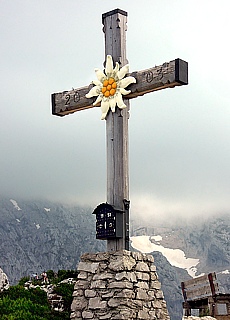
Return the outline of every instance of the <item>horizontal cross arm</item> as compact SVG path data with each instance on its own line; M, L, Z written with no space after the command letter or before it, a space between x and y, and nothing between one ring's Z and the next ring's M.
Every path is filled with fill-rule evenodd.
M93 86L94 85L90 85L80 88L71 90L58 93L53 93L51 97L52 97L52 114L55 115L60 116L64 116L75 112L93 107L93 103L95 100L95 98L86 98L85 96Z
M176 59L174 60L152 68L136 72L130 74L128 75L136 78L136 83L130 85L127 89L131 91L130 94L126 95L125 98L130 99L143 95L147 93L166 88L170 88L174 87L188 84L188 63L180 59ZM93 102L97 99L95 97L89 99L85 97L85 96L93 86L91 85L77 89L73 89L69 91L65 91L60 93L56 93L52 94L52 114L62 116L82 110L94 107L93 106Z
M125 97L129 99L144 95L144 94L163 89L168 88L172 88L176 86L187 85L188 83L188 63L180 59L176 59L174 60L163 64L159 66L156 66L152 68L136 72L131 73L130 75L136 78L136 84L130 85L127 89L131 90L130 94Z

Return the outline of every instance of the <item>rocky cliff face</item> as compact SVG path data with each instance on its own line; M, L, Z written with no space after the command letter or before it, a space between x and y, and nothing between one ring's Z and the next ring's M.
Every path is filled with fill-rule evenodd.
M91 209L83 209L79 207L70 207L46 202L18 201L1 198L0 203L0 266L8 276L11 284L15 284L21 277L30 275L35 272L41 273L44 270L51 269L55 270L64 269L75 269L81 255L85 252L91 252L104 250L104 243L95 240L94 225L94 218L91 213Z
M171 222L171 220L167 220L162 223L155 222L155 226L151 225L151 222L141 225L135 220L132 228L135 239L140 238L139 243L139 249L143 252L152 253L155 258L157 269L172 320L176 320L181 319L182 313L182 297L180 285L182 281L187 280L193 276L197 276L205 273L216 272L220 291L222 293L230 293L230 219L229 215L218 215L205 220L199 219L187 222L182 220Z
M8 199L0 197L0 266L8 276L10 284L15 284L21 277L30 275L35 272L40 273L44 270L75 269L83 253L105 251L105 242L95 240L95 219L92 214L93 208L71 207L45 201L27 201L16 199ZM155 222L152 226L148 223L140 222L140 218L134 218L132 229L132 236L144 235L149 237L148 245L155 245L154 250L148 252L154 256L158 274L162 283L162 287L169 311L172 320L182 319L182 298L180 286L180 282L191 277L182 265L176 265L166 256L167 249L183 252L185 256L182 260L187 263L189 258L197 260L196 270L191 272L197 275L215 271L222 291L230 293L230 278L229 274L230 256L230 217L226 215L220 215L198 223L181 221L172 223L166 220L161 226ZM161 238L160 242L153 238L159 235Z
M169 232L162 234L162 238L161 245L168 248L180 249L184 252L187 259L189 258L198 259L199 263L195 266L194 275L197 276L203 273L217 272L216 273L221 292L230 292L230 215L222 215L214 217L202 222L198 221L183 226L183 227L174 225ZM186 274L181 278L184 280L190 276ZM158 232L158 228L155 228L155 232ZM179 275L180 279L181 275Z

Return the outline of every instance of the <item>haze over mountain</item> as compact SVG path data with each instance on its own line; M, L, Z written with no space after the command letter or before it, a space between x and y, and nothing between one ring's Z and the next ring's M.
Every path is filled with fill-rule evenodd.
M30 275L34 272L40 273L44 270L75 269L82 254L86 252L96 252L106 250L105 241L95 240L95 218L92 214L94 208L88 208L77 206L71 206L45 201L32 201L0 197L0 267L7 275L11 284L15 284L21 277ZM131 224L131 249L151 253L155 258L155 262L172 320L178 320L182 313L182 298L180 286L180 282L193 276L215 271L222 291L230 292L230 247L230 220L229 215L221 215L205 220L188 221L180 219L176 220L145 220L133 214Z

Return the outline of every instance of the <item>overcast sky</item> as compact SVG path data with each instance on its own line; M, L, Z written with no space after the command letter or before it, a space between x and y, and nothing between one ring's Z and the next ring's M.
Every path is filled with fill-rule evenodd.
M95 78L94 67L102 69L104 58L104 37L101 19L103 13L118 8L128 12L127 53L131 71L142 70L179 58L189 62L189 85L160 91L132 100L129 125L130 155L130 196L132 212L149 213L153 216L178 213L184 215L220 212L230 212L230 85L229 0L143 0L110 1L98 0L0 0L0 132L0 194L15 198L19 197L46 198L63 202L73 202L95 206L106 200L106 174L105 121L100 120L101 113L98 107L60 118L51 114L50 94L87 85Z

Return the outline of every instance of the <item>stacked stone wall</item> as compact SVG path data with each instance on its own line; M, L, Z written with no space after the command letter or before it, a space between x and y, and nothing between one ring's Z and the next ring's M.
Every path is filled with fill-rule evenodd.
M79 275L74 290L73 296L71 320L92 319L96 320L117 319L123 319L127 320L138 319L153 319L170 320L168 312L156 271L156 267L153 263L154 259L151 255L147 255L137 252L133 252L125 251L88 254L82 255L81 260L78 266Z

